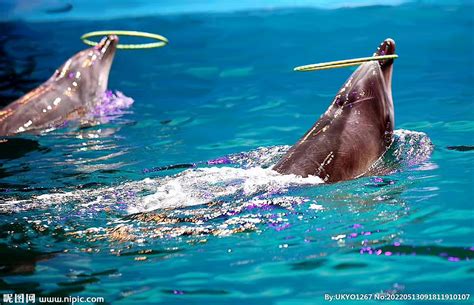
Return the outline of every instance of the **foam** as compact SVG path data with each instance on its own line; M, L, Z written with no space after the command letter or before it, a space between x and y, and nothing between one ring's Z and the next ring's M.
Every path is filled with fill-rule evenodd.
M173 208L197 205L218 201L226 197L251 197L261 193L269 193L282 191L292 186L311 185L316 185L324 182L319 177L311 176L304 178L293 175L282 175L270 169L255 167L247 169L228 167L211 167L187 170L176 176L165 178L162 184L158 186L154 194L150 195L144 197L137 206L129 207L129 212L132 213L149 211L158 209Z

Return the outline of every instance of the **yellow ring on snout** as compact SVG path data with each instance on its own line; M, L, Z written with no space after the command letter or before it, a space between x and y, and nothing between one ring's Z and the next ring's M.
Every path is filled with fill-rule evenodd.
M94 46L98 44L98 43L88 39L88 38L108 35L127 36L149 38L157 40L157 42L138 44L118 44L116 49L142 49L157 48L162 47L168 44L168 40L166 37L156 34L145 32L134 31L116 30L108 30L106 31L96 31L87 33L82 35L80 39L87 45Z
M365 62L389 59L393 59L398 58L398 55L394 54L390 55L375 56L343 60L329 62L314 64L299 66L294 68L294 71L305 72L319 70L330 69L335 68L339 68L359 65Z

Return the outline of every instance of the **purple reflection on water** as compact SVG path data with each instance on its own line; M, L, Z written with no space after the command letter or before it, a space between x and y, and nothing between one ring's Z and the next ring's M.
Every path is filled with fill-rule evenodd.
M281 224L276 224L270 223L268 226L272 228L277 231L281 231L287 229L287 228L291 226L290 225L289 223Z
M231 164L232 162L232 160L226 156L212 160L207 161L206 163L209 165L226 164Z
M122 110L130 107L135 101L131 98L126 96L121 92L117 90L114 94L111 90L107 90L102 97L101 102L97 104L94 110L93 109L92 115L100 117L105 117L113 115L118 115L122 114Z

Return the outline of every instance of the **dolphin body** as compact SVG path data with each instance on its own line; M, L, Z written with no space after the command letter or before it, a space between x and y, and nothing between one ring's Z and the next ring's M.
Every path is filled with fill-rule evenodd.
M118 43L118 37L113 35L103 38L97 46L79 52L65 62L48 80L38 87L0 110L0 136L9 136L21 133L39 133L43 131L56 128L69 121L82 121L91 112L100 101L107 88L109 73Z
M394 112L391 88L391 84L393 65L393 59L365 62L353 73L339 91L328 109L313 126L280 160L273 169L282 174L293 174L305 177L310 175L319 176L324 182L335 182L357 178L369 173L372 165L384 154L391 145L394 125ZM374 56L395 54L395 42L391 39L387 39L381 43Z

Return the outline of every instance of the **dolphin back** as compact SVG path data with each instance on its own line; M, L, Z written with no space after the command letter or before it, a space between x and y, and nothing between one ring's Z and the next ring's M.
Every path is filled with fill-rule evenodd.
M62 125L68 120L76 120L85 114L86 110L78 95L68 94L68 88L57 87L51 79L45 83L33 90L4 108L0 112L0 136L8 136L23 132L36 133Z

